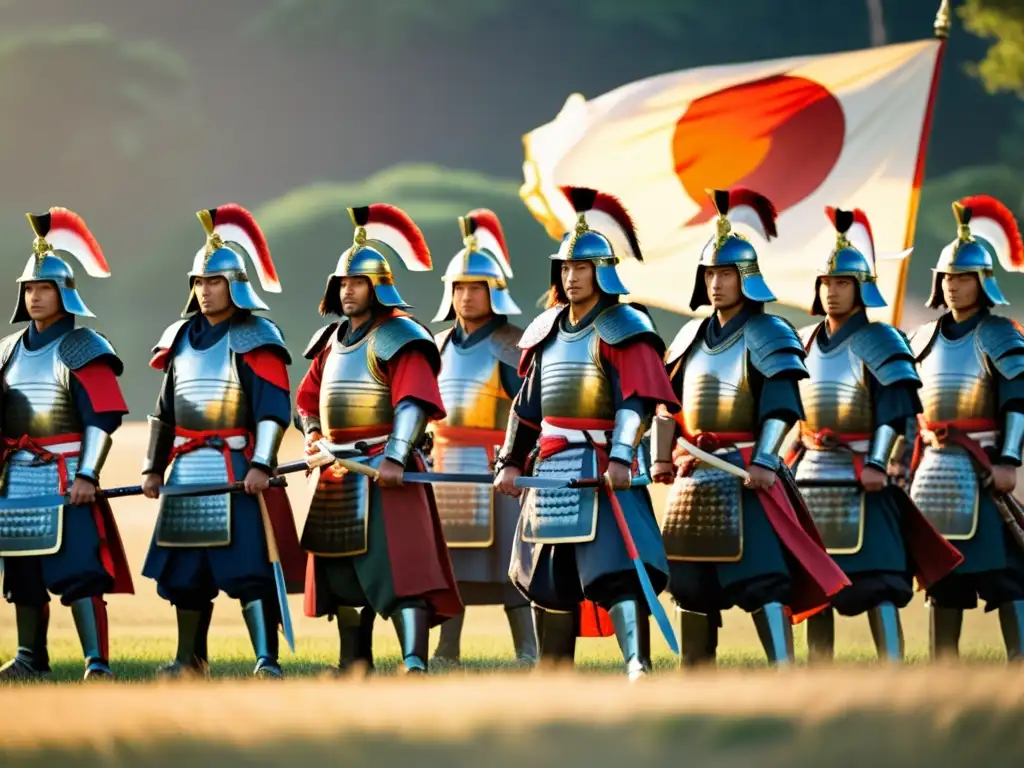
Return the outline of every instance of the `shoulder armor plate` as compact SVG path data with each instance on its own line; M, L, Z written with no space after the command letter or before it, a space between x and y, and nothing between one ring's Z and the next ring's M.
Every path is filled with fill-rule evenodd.
M267 318L254 315L250 315L240 322L232 322L229 328L229 343L232 350L237 354L244 354L262 347L274 347L283 352L285 362L291 364L291 357L286 345L283 334L276 324Z
M789 372L797 374L797 378L806 378L810 376L804 363L805 351L795 328L787 320L775 315L764 313L752 316L745 324L743 329L745 342L751 363L765 378L773 378L783 373Z
M916 361L920 361L925 355L936 335L938 331L939 325L938 321L932 321L918 327L912 331L908 338L912 353Z
M920 380L914 365L914 356L903 336L893 326L880 322L871 322L854 333L851 339L851 348L855 355L861 359L882 386L889 386L905 381L920 386Z
M798 332L802 345L805 351L809 350L811 345L817 334L818 329L824 324L820 322L801 328Z
M70 370L78 370L94 360L107 355L112 358L112 366L116 375L120 376L123 372L124 367L122 362L117 356L115 349L106 337L91 328L81 327L73 330L64 336L58 347L58 356Z
M684 356L689 350L698 337L707 319L698 317L690 320L682 327L671 343L665 356L665 362L668 367Z
M335 321L319 329L313 334L304 351L303 354L306 359L314 359L329 341L338 328L339 322Z
M387 320L375 329L371 342L373 354L381 360L386 361L390 359L408 344L418 342L427 342L434 354L427 356L436 369L440 362L440 356L433 337L429 330L413 318L405 316L397 316Z
M546 310L532 321L524 331L518 343L518 348L526 350L537 346L547 339L555 327L559 317L567 308L563 305L557 305Z
M524 332L523 329L511 323L505 323L493 332L488 341L491 352L497 360L515 369L519 366L521 354L517 346Z
M645 335L649 336L656 347L659 357L663 355L665 350L664 343L658 335L653 320L645 309L626 303L620 303L599 313L594 323L595 329L600 337L605 343L614 346L634 338Z
M999 373L1007 379L1014 379L1024 373L1024 338L1018 325L1012 320L1006 317L997 315L987 315L978 326L978 342L983 352L991 359Z
M189 321L188 319L182 319L172 324L166 328L155 346L150 350L154 355L157 351L172 349L183 330Z
M454 326L453 326L439 332L434 335L434 340L438 350L442 352L450 339L454 331Z
M12 356L17 344L27 331L24 329L13 333L0 340L0 367L5 366Z

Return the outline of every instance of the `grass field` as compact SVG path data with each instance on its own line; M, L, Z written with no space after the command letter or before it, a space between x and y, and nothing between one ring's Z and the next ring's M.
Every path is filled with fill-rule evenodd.
M1019 765L1024 756L1024 670L1007 669L996 615L974 612L965 622L962 665L946 668L923 666L927 645L926 615L919 595L904 613L909 665L897 671L876 664L866 620L838 620L837 668L823 671L799 667L783 672L766 669L750 619L740 612L727 614L718 673L679 673L662 639L654 635L656 676L633 687L622 678L620 657L614 639L581 641L576 657L583 674L522 673L512 670L512 647L501 608L471 608L463 639L464 666L414 681L396 677L398 646L391 623L378 621L375 642L380 674L366 681L325 679L324 671L337 660L335 625L302 616L301 595L290 598L298 653L284 652L285 684L250 681L252 655L237 604L220 597L211 630L212 684L144 684L174 652L174 611L157 598L152 583L138 576L155 517L156 503L134 498L114 503L136 580L136 595L109 597L112 663L122 685L80 685L81 658L69 612L55 601L50 632L57 684L0 688L0 764L162 765L289 764L298 760L388 765L415 759L425 766L540 764L661 765L672 759L692 765L816 765L825 759L836 765ZM136 482L145 431L134 425L119 433L104 479L109 486ZM7 659L16 651L12 609L4 604L0 624L0 657ZM310 489L300 477L288 489L301 524ZM299 450L294 432L281 451L287 457ZM796 628L798 657L805 657L802 628Z

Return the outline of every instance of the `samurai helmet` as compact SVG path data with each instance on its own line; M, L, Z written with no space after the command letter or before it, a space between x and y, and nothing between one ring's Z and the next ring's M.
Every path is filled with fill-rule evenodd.
M190 293L182 318L200 310L194 288L195 278L224 277L228 281L231 301L237 308L247 310L268 310L267 306L256 293L250 281L246 268L246 257L252 260L263 290L274 293L281 293L281 285L264 235L251 213L239 205L232 203L215 208L200 210L196 214L206 233L206 243L195 255L192 268L188 273Z
M557 253L552 255L551 283L559 302L566 303L567 299L562 285L560 261L588 261L594 264L597 287L606 294L624 295L629 293L617 273L615 265L624 257L630 257L642 262L643 258L635 227L629 214L620 200L612 195L588 188L567 186L559 188L573 206L577 216L574 229L563 236Z
M385 307L405 309L411 306L404 301L394 285L393 274L387 257L403 262L409 271L430 271L432 267L431 256L423 234L408 214L393 205L377 203L366 207L347 208L355 229L352 246L342 253L333 273L329 275L324 295L321 301L321 314L343 315L339 295L341 279L345 277L361 276L370 279L377 301Z
M735 224L743 224L753 229L767 242L777 236L777 211L769 199L747 188L735 188L731 190L705 190L712 200L718 214L716 235L707 242L701 253L690 305L692 311L710 303L704 278L705 268L717 266L734 266L739 273L742 293L747 299L757 302L769 302L777 300L768 287L759 269L757 253L752 243L744 236L734 231Z
M985 195L965 197L951 205L958 225L957 237L942 250L933 272L932 291L926 306L936 309L945 305L940 281L944 274L973 273L977 275L983 292L991 304L1008 304L997 283L994 274L994 263L997 258L1004 269L1015 272L1024 271L1024 244L1016 221L1010 210L995 198Z
M874 242L869 221L865 213L860 208L849 211L826 206L825 211L836 230L836 244L823 268L819 269L815 284L815 293L811 312L815 315L826 315L820 296L821 278L827 276L853 278L858 282L861 305L867 308L883 307L887 305L877 285ZM909 254L908 250L899 255L900 259Z
M45 214L25 214L35 235L32 254L26 264L22 274L17 280L19 287L19 296L10 322L15 323L30 320L25 301L25 283L43 281L53 282L59 292L64 310L70 314L87 317L95 316L86 306L78 292L72 268L59 254L71 254L80 262L88 275L101 278L109 277L111 273L107 262L97 241L79 215L63 207L53 207Z
M462 234L464 247L451 258L442 279L445 287L441 302L433 322L452 320L455 316L453 301L454 284L458 282L485 282L489 289L491 309L493 313L501 315L521 314L521 310L512 299L507 289L507 279L513 275L503 232L498 217L489 209L476 209L458 220Z

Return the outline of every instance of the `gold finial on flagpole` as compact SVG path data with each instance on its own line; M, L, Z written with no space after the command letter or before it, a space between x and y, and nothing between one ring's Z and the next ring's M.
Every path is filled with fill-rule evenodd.
M951 30L952 20L949 0L942 0L940 7L935 17L933 27L935 37L941 39L947 39Z

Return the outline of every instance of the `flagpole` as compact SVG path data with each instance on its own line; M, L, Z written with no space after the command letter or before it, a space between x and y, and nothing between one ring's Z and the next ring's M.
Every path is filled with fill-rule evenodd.
M940 41L935 63L935 67L926 109L913 184L904 245L904 249L911 248L915 237L916 223L924 174L926 151L930 134L941 68L952 23L950 0L941 0L940 6L934 19L933 26L934 37ZM892 324L898 328L901 324L910 261L910 257L900 260L897 292L893 305Z

